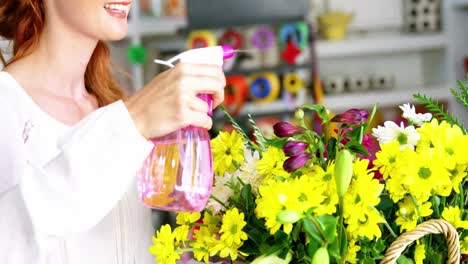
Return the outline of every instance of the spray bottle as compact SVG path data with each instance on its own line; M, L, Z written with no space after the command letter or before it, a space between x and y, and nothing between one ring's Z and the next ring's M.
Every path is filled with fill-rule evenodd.
M213 181L213 160L211 150L209 133L206 129L193 126L188 126L161 137L151 139L155 146L146 160L138 175L138 186L140 198L145 206L156 209L168 211L176 211L195 212L203 210L211 193ZM158 63L173 67L175 61L204 64L213 64L222 67L224 59L231 58L235 52L231 46L216 46L210 47L188 50L167 61L154 60ZM199 94L198 97L205 101L209 107L209 115L212 116L213 98L211 94Z

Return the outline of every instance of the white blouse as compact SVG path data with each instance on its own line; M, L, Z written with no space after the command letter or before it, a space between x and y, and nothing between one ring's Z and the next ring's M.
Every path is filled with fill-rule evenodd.
M11 75L5 72L0 72L0 263L25 264L37 263L44 264L75 264L153 263L154 259L148 251L154 231L151 222L151 211L143 206L137 196L136 173L153 146L139 134L123 102L119 101L99 109L74 126L67 126L43 112L19 85Z

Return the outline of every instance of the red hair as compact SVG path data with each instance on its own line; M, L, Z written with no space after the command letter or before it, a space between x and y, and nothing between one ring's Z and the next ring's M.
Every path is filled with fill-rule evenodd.
M33 52L38 45L40 40L40 36L43 30L45 19L45 8L43 0L0 0L0 36L13 41L13 56L11 60L7 62L7 65L19 60ZM89 61L85 74L85 86L88 91L96 97L100 106L103 106L123 98L124 95L113 75L111 71L110 54L109 49L103 41L99 41Z

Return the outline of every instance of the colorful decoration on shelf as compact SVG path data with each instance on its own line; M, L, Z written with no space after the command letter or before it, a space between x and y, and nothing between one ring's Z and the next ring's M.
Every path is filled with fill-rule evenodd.
M141 45L133 45L129 47L127 51L127 55L128 61L132 64L142 64L146 62L147 54L147 52L145 48Z
M253 74L249 77L250 88L249 86L250 96L254 102L259 103L266 103L271 102L278 98L280 91L280 84L279 79L277 74L272 72L266 72Z
M217 44L217 39L215 35L212 31L204 30L196 30L190 32L188 37L187 40L187 47L188 49L201 48L212 46L216 46Z
M353 14L339 11L332 11L319 16L318 20L321 34L324 39L329 40L341 40L345 39L346 35L346 31L348 26L353 18Z
M290 39L287 43L285 48L281 54L281 58L289 64L293 66L296 62L297 57L301 54L301 51L295 43L291 40Z
M249 90L247 81L245 76L241 75L232 75L226 77L225 97L224 104L227 110L231 115L235 115L239 114L241 110L247 99Z
M272 29L268 26L259 26L255 31L252 37L251 41L253 46L258 49L261 50L266 50L272 47L272 46L275 42L275 34Z

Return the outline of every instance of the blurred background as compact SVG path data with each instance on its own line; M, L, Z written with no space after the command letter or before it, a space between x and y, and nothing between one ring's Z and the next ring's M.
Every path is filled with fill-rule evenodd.
M224 66L227 79L225 107L246 128L247 113L251 114L267 135L272 133L271 126L280 120L294 122L294 109L304 103L324 103L334 114L352 108L371 109L376 102L380 104L376 125L383 120L399 120L401 113L397 106L407 102L415 102L411 95L421 92L444 104L467 124L467 114L465 109L456 103L449 89L457 86L457 80L464 80L468 69L468 0L248 0L133 0L129 21L128 37L118 42L110 43L117 76L123 87L131 94L168 67L154 64L153 59L167 59L187 49L224 44L228 44L247 52L239 53ZM218 131L232 129L219 109L214 116L213 136ZM155 214L155 223L169 221L166 213ZM0 48L7 49L8 43L0 40ZM309 122L312 126L314 121L311 115ZM129 75L122 74L121 69Z
M122 41L111 43L114 62L132 77L120 75L121 84L131 92L141 87L158 73L168 68L153 63L153 59L167 59L190 48L227 44L249 52L236 54L235 60L226 61L225 70L228 80L225 105L233 116L242 124L249 112L268 135L271 125L279 120L286 120L294 122L292 114L296 106L305 103L322 103L335 113L351 108L361 108L370 109L375 103L380 102L379 120L397 118L400 114L397 105L413 100L412 94L422 92L440 101L466 121L466 111L455 103L449 89L457 86L456 80L464 80L468 65L468 1L460 0L276 0L134 0L129 22L129 36ZM215 131L230 128L219 110L215 117Z

